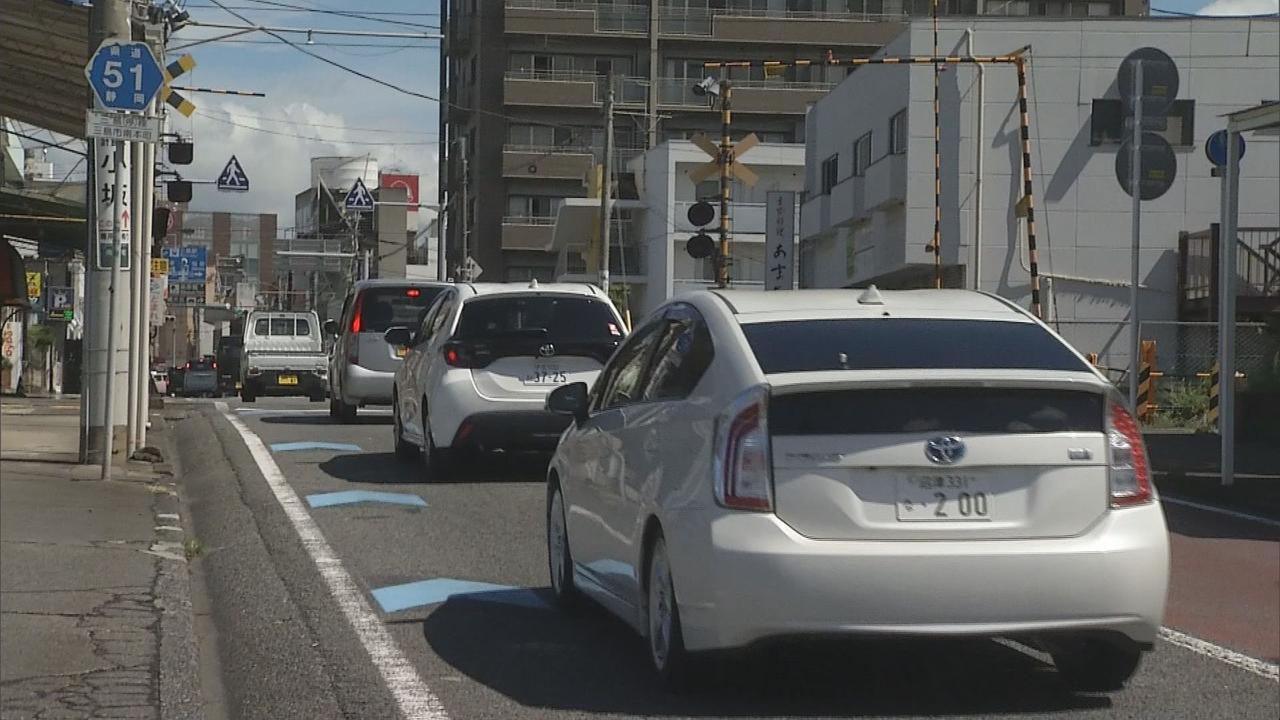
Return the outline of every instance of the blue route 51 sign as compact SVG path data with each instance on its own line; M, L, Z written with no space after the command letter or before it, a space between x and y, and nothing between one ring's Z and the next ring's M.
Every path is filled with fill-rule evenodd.
M143 111L165 83L163 72L154 54L148 45L142 42L123 42L116 40L106 40L95 52L86 66L85 73L89 83L100 103L107 109L126 111Z

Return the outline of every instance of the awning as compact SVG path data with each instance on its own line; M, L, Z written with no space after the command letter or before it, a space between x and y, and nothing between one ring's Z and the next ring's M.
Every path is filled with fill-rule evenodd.
M0 0L0 79L0 115L73 137L83 138L85 134L85 113L90 97L84 70L88 57L89 8L59 0Z
M7 306L28 307L25 266L17 251L7 239L0 246L0 305Z

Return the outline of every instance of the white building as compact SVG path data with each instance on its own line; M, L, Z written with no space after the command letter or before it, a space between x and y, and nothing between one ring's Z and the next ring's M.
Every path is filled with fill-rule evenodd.
M1028 100L1037 242L1047 318L1063 321L1116 321L1127 316L1130 269L1131 201L1116 182L1116 151L1125 132L1119 114L1117 71L1126 54L1145 46L1158 47L1174 59L1180 81L1166 132L1177 159L1177 177L1163 197L1143 203L1141 267L1143 320L1174 320L1178 313L1179 232L1204 230L1218 220L1220 185L1203 153L1206 137L1225 126L1224 114L1280 97L1279 24L1273 19L971 19L941 22L941 54L997 55L1028 47ZM801 285L824 287L875 284L885 287L927 287L933 283L934 164L933 68L929 65L863 66L811 108L807 118L806 198L801 221ZM1014 211L1023 194L1016 69L1011 65L949 66L941 75L942 258L949 285L973 287L979 266L978 286L1029 306L1030 290L1025 225ZM1275 137L1253 137L1242 160L1240 227L1280 227L1280 144ZM921 20L887 45L881 56L932 55L932 26ZM975 144L980 72L984 78L981 142ZM1097 337L1076 343L1098 349Z
M717 240L719 184L718 175L695 185L688 173L712 159L690 141L672 139L632 159L628 167L634 178L637 198L614 200L615 233L611 243L611 285L627 285L629 311L637 320L675 294L716 284L712 259L695 260L686 251L686 242L699 231L688 219L688 208L700 200L708 200L717 211L703 230ZM760 177L753 187L735 179L732 183L731 224L732 230L733 288L763 290L766 270L765 245L766 197L770 191L796 192L797 202L804 183L804 147L798 144L760 143L738 159ZM566 198L558 209L551 248L561 252L558 279L596 282L598 268L573 267L568 258L571 252L584 249L598 227L599 198Z

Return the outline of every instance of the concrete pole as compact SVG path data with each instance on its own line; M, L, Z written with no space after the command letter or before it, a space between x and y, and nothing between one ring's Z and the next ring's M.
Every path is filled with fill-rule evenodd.
M1220 258L1218 335L1219 385L1219 425L1221 449L1221 484L1228 487L1234 483L1234 436L1236 368L1235 318L1236 298L1236 264L1239 186L1239 158L1237 149L1239 134L1228 125L1227 136L1227 164L1222 177L1222 195L1219 243Z
M89 260L85 282L84 379L81 402L89 405L82 416L86 426L83 433L81 458L87 463L103 465L103 478L108 477L113 447L126 445L127 416L126 410L127 376L114 373L127 360L116 355L127 355L126 332L128 326L129 294L117 291L119 254L110 262L118 268L103 267L98 258L100 244L116 245L128 240L119 233L120 206L116 203L128 195L129 178L124 175L127 149L104 142L94 142L92 157L94 164L94 187L87 207L89 212L87 253ZM122 0L98 0L91 9L89 43L91 53L107 38L131 39L129 3Z
M133 190L128 199L131 222L129 231L130 245L130 266L133 271L129 273L128 357L127 376L126 457L131 457L138 447L138 359L141 354L140 341L139 314L141 307L142 277L141 256L142 244L140 238L142 209L140 200L142 184L142 143L131 143L129 153L130 186Z
M139 354L136 367L137 377L136 390L137 394L136 447L146 446L149 411L151 349L150 336L150 260L152 249L154 186L155 144L145 143L141 155L140 185L135 192L141 210L135 215L136 224L140 226L137 259L135 270L140 282L138 320L139 336L138 340ZM153 114L156 105L153 101L148 113Z
M651 149L659 145L658 132L658 124L660 93L660 79L662 75L662 70L660 66L659 45L661 3L657 0L651 0L649 10L648 38L649 42L649 80L647 110L646 149Z
M973 245L974 249L973 277L973 290L981 290L983 215L983 189L985 132L984 128L985 112L985 69L983 63L974 63L977 74L977 103L974 139L975 149L974 213ZM968 55L973 56L973 31L971 27L966 33Z
M614 110L613 73L606 74L606 91L604 100L605 128L605 140L600 189L599 235L601 244L599 276L600 287L607 296L609 291L611 215L612 209L612 183L614 144Z
M1143 71L1141 60L1133 62L1133 123L1131 141L1130 193L1132 197L1131 216L1131 278L1130 295L1129 404L1133 412L1137 413L1138 378L1140 363L1140 324L1139 313L1141 205L1141 143L1143 128Z

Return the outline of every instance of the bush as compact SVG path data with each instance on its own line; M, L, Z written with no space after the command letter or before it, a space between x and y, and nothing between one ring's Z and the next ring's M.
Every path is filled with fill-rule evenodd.
M1160 381L1157 390L1158 409L1154 419L1149 425L1153 427L1176 427L1200 430L1212 430L1213 426L1206 420L1209 407L1209 383L1207 379L1194 378L1190 379L1166 378Z

